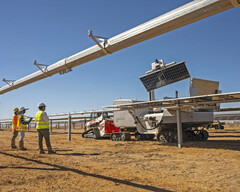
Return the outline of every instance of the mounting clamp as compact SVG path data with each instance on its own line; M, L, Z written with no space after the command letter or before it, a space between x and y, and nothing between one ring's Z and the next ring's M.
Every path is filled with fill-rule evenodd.
M101 49L106 55L110 54L112 53L106 50L106 46L108 42L108 38L98 36L94 36L91 29L90 31L89 29L88 34L88 36L93 39L93 40ZM103 46L98 42L101 41L103 42Z
M240 7L240 0L230 0L231 4L235 7Z
M50 65L41 64L37 63L37 62L35 59L33 64L37 66L39 69L40 70L41 70L43 74L47 77L49 76L46 71L47 67L48 66ZM46 68L43 69L39 66L43 66Z
M14 84L15 80L6 80L4 77L2 81L9 85L10 86L12 86Z

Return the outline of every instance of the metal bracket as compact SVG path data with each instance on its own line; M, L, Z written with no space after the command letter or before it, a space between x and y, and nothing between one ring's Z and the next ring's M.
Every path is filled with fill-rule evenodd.
M91 29L90 31L89 29L88 34L88 36L93 39L93 40L101 49L106 55L110 54L112 53L106 50L106 46L108 42L108 38L98 36L94 36ZM103 47L98 41L98 40L103 42Z
M240 7L240 0L230 0L231 4L235 7Z
M10 86L12 86L15 81L16 80L6 80L4 77L2 81L4 82ZM10 83L11 81L11 85Z
M59 74L62 75L64 74L72 71L72 68L68 66L67 61L68 57L67 56L64 60L64 64L67 68L60 71Z
M41 70L43 74L47 77L49 76L46 72L47 66L48 66L50 65L41 64L37 63L37 61L35 59L33 64L37 66L39 69L40 70ZM43 66L46 68L43 69L39 66Z

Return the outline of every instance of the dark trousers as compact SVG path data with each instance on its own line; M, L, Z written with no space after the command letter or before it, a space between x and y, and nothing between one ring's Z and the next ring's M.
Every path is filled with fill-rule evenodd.
M15 140L18 135L18 131L13 131L11 142L11 146L12 148L16 148L15 141Z
M49 129L37 129L38 133L38 143L40 148L43 144L42 145L43 138L43 136L46 142L46 144L47 146L50 142L50 136Z
M12 139L15 139L18 135L18 131L13 131Z

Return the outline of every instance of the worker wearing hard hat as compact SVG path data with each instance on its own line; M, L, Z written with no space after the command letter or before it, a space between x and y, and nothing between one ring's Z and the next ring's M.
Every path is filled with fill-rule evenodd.
M36 114L36 128L38 132L38 142L39 146L40 154L44 154L45 153L43 149L43 145L42 141L44 136L45 140L49 155L50 154L55 154L56 152L52 150L51 144L50 141L49 124L49 119L46 112L44 112L46 109L46 105L43 103L39 103L38 106L39 110Z
M28 111L28 108L21 107L18 113L19 116L18 117L17 127L19 130L20 134L19 145L19 149L22 150L27 150L24 146L24 141L25 133L28 129L27 130L27 125L31 122L32 118L31 117L29 121L26 121L24 115L27 109Z
M18 110L18 108L14 108L13 110L14 114L12 118L12 129L13 133L11 141L11 149L13 149L17 148L15 144L15 140L18 135L18 131L19 131L17 127L18 115L19 108Z

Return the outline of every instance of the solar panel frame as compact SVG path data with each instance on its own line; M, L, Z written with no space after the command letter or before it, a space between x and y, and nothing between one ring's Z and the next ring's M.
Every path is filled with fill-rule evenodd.
M190 77L190 75L184 61L176 64L165 65L164 67L149 73L139 78L147 90L148 92L161 87L168 85L173 83Z

